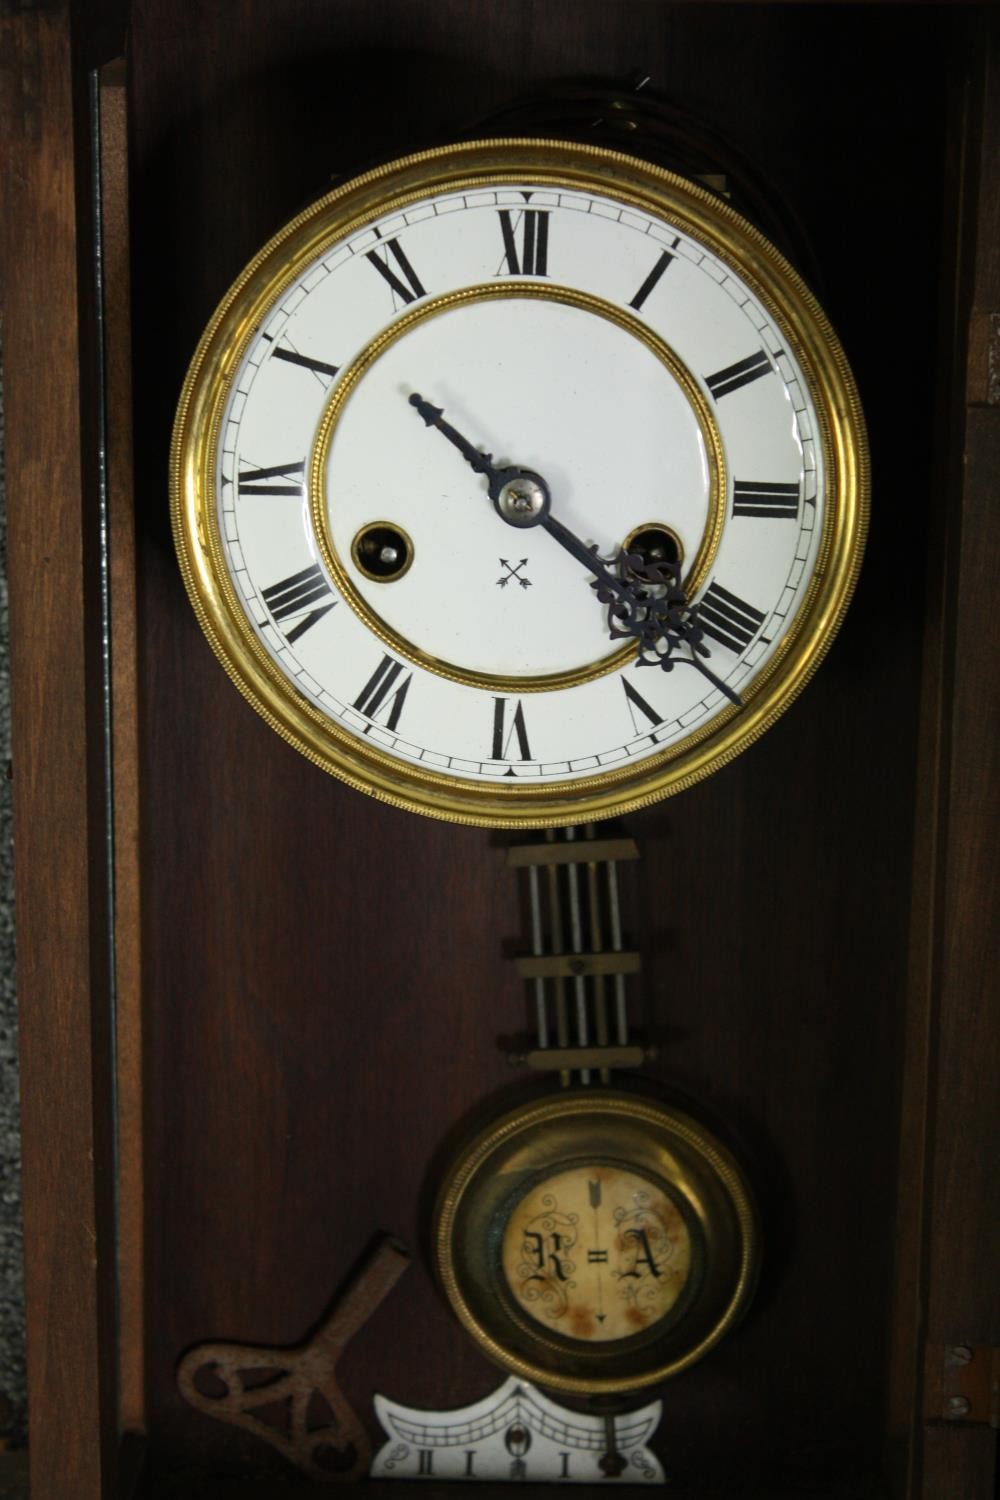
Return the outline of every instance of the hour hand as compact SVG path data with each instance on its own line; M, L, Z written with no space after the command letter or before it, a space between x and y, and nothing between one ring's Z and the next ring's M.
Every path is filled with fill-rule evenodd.
M435 406L416 392L409 396L409 403L418 413L428 427L435 427L456 447L476 473L482 474L488 478L488 492L491 499L496 500L503 485L522 471L516 469L496 467L493 463L492 454L484 453L475 447L451 424L443 418L443 409Z

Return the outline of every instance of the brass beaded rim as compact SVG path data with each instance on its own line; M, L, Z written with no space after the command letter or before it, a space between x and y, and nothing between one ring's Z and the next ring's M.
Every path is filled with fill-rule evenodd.
M364 375L385 351L423 321L466 305L509 298L562 303L603 318L637 338L657 358L684 393L698 424L709 463L708 513L704 532L685 586L692 596L708 576L723 532L726 474L722 441L709 406L689 371L665 342L632 315L598 297L569 288L513 282L500 287L488 284L471 286L433 298L404 315L378 336L339 378L332 391L318 429L310 465L310 487L313 528L323 560L343 597L373 635L394 651L439 676L489 691L517 694L565 689L576 686L624 666L634 654L634 646L626 645L585 666L562 672L518 677L474 671L429 655L386 623L358 591L345 568L330 533L328 472L330 451L341 416Z

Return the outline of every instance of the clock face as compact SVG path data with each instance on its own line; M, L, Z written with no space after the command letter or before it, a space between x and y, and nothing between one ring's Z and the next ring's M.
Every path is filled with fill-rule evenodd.
M716 199L668 174L587 148L515 142L457 148L394 164L322 200L275 238L228 296L204 338L183 395L174 442L174 514L182 565L200 620L235 681L277 729L327 769L391 802L459 820L512 825L574 820L642 804L708 772L764 730L814 668L846 604L859 556L864 518L864 446L851 381L822 313L774 251Z
M591 1161L545 1177L526 1192L509 1219L502 1239L501 1262L508 1288L522 1309L542 1325L578 1340L597 1343L637 1337L655 1326L674 1306L687 1283L691 1268L691 1238L680 1209L658 1183L637 1171Z

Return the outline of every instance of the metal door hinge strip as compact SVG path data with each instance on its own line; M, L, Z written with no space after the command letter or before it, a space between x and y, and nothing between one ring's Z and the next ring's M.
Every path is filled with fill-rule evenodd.
M937 1379L932 1379L928 1394L927 1415L930 1420L943 1419L952 1422L987 1424L1000 1429L1000 1347L982 1344L955 1343L938 1346L936 1352L932 1350L929 1365L932 1375L937 1371Z

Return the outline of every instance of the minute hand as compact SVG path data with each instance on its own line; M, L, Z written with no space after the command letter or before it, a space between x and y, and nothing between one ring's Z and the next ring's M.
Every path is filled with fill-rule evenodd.
M625 598L628 593L628 586L613 574L597 555L596 550L587 546L554 516L549 511L540 520L538 524L578 561L598 578L612 594L621 599Z
M593 573L603 587L598 590L598 597L611 606L612 635L637 639L641 661L648 665L657 664L669 671L672 665L671 650L662 655L657 652L657 644L674 635L675 644L686 641L691 654L673 659L692 665L733 703L740 706L742 700L733 689L708 668L701 657L708 654L701 642L701 627L692 625L685 595L678 589L673 590L673 597L664 602L637 594L635 587L613 574L599 558L594 548L589 548L548 511L537 522L577 560ZM635 625L637 604L640 623ZM653 650L653 657L646 655L647 650Z

